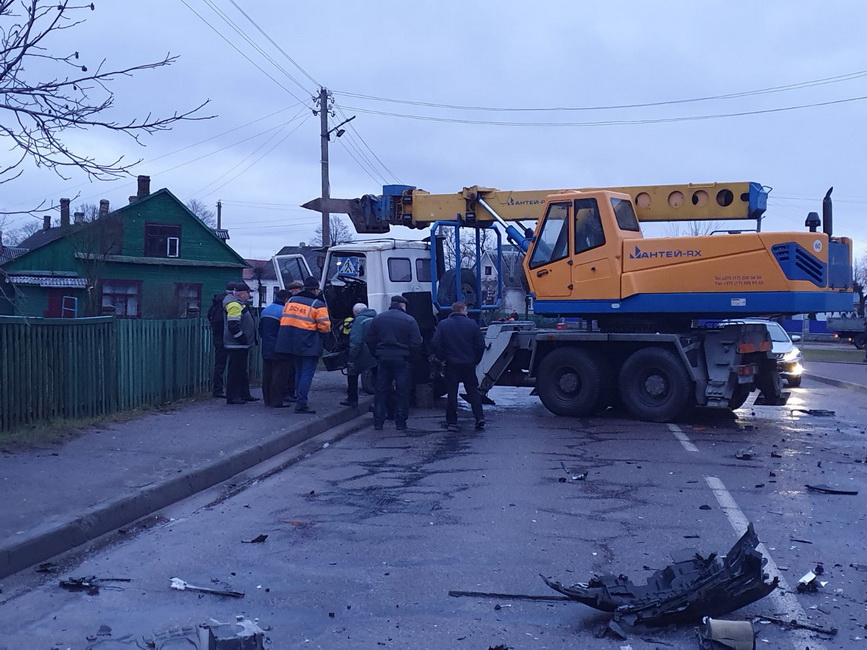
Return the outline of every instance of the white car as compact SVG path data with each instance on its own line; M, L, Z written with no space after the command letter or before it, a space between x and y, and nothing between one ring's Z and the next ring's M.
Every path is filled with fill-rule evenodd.
M729 322L765 324L772 339L772 353L776 356L779 373L789 387L800 387L803 372L802 359L802 352L794 343L801 340L800 335L790 336L779 323L775 321L760 319L732 319L728 321L722 321L722 325Z

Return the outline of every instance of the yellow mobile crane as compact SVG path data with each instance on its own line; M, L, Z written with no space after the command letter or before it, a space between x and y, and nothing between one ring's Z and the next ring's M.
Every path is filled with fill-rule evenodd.
M692 327L696 319L749 317L847 309L852 305L851 240L832 236L830 190L823 204L824 222L814 212L807 218L808 232L761 232L761 219L767 204L767 189L756 183L742 183L521 191L505 191L475 186L454 194L432 194L407 186L385 186L382 195L349 200L314 200L303 207L347 213L360 233L384 233L394 225L431 229L430 297L437 311L449 306L439 302L438 280L456 284L451 296L462 298L466 287L476 281L476 294L481 296L479 269L444 275L438 240L451 227L457 242L461 228L487 229L498 223L524 256L523 265L536 314L580 317L598 322L596 331L539 330L531 323L494 323L487 330L487 352L478 370L483 391L494 385L533 386L548 409L558 414L580 416L602 409L618 398L638 418L661 421L673 418L691 404L739 408L753 388L762 391L757 403L784 404L788 394L782 391L767 331L762 325L730 324L720 327ZM640 221L755 219L755 230L707 236L644 239ZM479 300L476 309L499 307ZM335 287L325 278L326 295ZM536 221L533 231L522 221Z

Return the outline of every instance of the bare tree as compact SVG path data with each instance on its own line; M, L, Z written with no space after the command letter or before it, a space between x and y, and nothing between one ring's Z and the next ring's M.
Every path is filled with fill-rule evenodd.
M88 315L99 315L101 308L99 289L103 271L109 256L122 253L123 222L119 215L111 213L104 217L95 219L89 223L71 225L74 230L69 236L74 256L82 266L83 274L87 282L88 300L87 309Z
M178 121L208 119L212 116L197 115L206 102L191 110L162 117L147 115L143 118L133 118L116 121L106 116L114 106L114 95L109 86L118 77L170 65L178 58L168 54L159 61L118 69L106 69L105 58L90 67L82 62L80 52L54 53L50 51L52 37L83 23L77 17L81 11L94 8L94 4L74 5L68 0L0 0L0 136L5 142L4 147L14 153L0 165L0 185L23 174L22 164L29 159L38 167L50 169L64 180L71 169L81 170L92 180L106 180L127 176L131 167L141 161L125 162L122 156L113 161L99 161L92 157L72 150L61 139L68 130L97 128L127 134L139 145L141 136L169 129ZM32 210L0 213L7 214L26 214L42 208L38 206Z
M187 201L186 207L210 228L216 228L216 216L214 210L210 209L203 201L194 198Z
M867 286L867 253L859 260L855 260L853 267L853 289L858 297L858 306L856 310L859 315L865 316L865 299L867 299L865 295L865 286Z
M90 222L99 218L99 207L97 204L89 203L84 203L79 205L75 208L74 213L79 213L83 214L83 222Z
M453 229L444 227L439 233L444 235L443 246L444 259L446 268L453 268L457 266L457 262L459 258L461 268L471 269L475 267L476 261L476 231L470 228L462 228L460 232L460 244L456 247ZM494 235L491 230L480 230L479 254L481 255L496 248Z
M40 222L34 219L33 221L29 221L23 225L8 231L3 230L3 243L7 246L16 246L33 234L39 230L41 226Z
M667 222L665 231L667 236L671 237L694 236L700 236L709 235L720 228L719 222L715 221L684 221L682 222Z
M344 243L350 243L354 241L354 232L338 215L330 215L330 219L329 223L330 229L330 242L326 245L332 246ZM321 224L316 227L313 243L316 246L324 246L322 234L322 227Z

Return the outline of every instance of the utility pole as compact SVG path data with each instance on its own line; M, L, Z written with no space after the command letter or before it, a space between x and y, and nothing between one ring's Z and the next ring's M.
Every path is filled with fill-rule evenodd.
M328 148L329 138L328 120L329 112L328 99L329 93L326 87L321 87L318 99L320 122L321 150L321 197L323 202L322 217L322 247L328 247L330 243L330 214L327 207L330 196L329 165L329 152Z

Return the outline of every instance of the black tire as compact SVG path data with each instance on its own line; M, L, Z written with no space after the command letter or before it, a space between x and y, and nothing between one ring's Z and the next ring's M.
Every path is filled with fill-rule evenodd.
M457 291L455 284L455 277L457 269L450 269L443 274L438 281L437 292L437 302L441 305L447 308L458 300ZM462 268L460 277L461 289L464 295L463 301L471 308L475 308L480 304L476 286L476 280L475 275L470 269Z
M670 351L657 347L650 347L637 350L624 363L619 376L620 394L625 408L637 418L645 421L664 422L673 420L689 406L693 385L680 358Z
M860 350L864 350L867 345L867 333L859 333L853 337L852 341L856 348Z
M548 353L540 364L537 376L537 391L544 406L554 414L562 416L581 417L591 414L597 410L602 386L602 376L595 356L578 348L557 348Z
M802 382L802 376L793 376L786 379L786 383L788 387L796 388L800 386Z
M750 395L750 389L740 385L735 390L733 395L730 400L729 407L733 411L742 407Z

